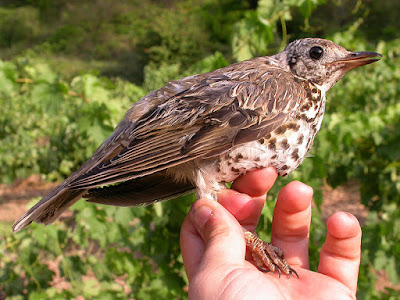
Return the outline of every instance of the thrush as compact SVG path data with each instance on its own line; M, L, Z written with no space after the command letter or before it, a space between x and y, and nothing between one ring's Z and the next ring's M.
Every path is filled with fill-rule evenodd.
M50 224L66 209L84 196L90 202L120 206L147 204L172 198L196 190L197 197L216 200L218 192L226 187L225 183L230 182L248 171L269 166L275 167L281 177L290 174L303 160L321 126L325 110L326 99L325 94L345 73L354 68L375 62L382 56L374 52L351 52L328 40L312 38L293 41L281 52L273 56L260 57L237 63L224 68L170 82L158 90L151 92L132 106L110 137L100 146L86 163L23 215L13 226L14 233L33 222ZM294 271L285 261L281 250L259 239L252 233L245 231L246 243L253 255L255 263L260 269L281 272L291 275Z

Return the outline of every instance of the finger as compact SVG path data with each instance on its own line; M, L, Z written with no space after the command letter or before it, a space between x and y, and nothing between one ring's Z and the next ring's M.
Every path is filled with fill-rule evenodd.
M311 220L311 205L313 193L312 188L298 181L294 181L285 186L279 193L277 202L274 211L272 226L272 244L280 248L284 251L285 258L288 263L293 266L297 265L303 268L308 268L309 264L308 249L310 224Z
M232 190L222 190L218 196L218 202L222 204L239 222L243 227L252 232L255 232L266 198L266 194L273 185L277 177L277 172L275 168L270 167L249 172L235 180L232 186Z
M245 253L245 243L241 226L233 216L217 202L205 199L201 199L194 203L189 215L190 221L202 239L204 244L203 248L201 247L197 250L196 255L193 255L193 247L185 244L194 240L198 243L198 239L187 237L188 233L194 234L193 228L186 224L189 220L185 220L185 229L182 229L181 242L182 252L185 265L189 279L195 274L204 270L214 270L219 268L228 271L227 266L243 266Z
M247 194L252 197L257 197L264 196L268 192L275 182L278 175L276 169L272 167L267 167L269 168L265 168L251 171L242 176L241 176L234 181L231 188L241 193Z
M320 256L320 261L318 271L339 281L351 289L356 294L358 274L360 262L361 248L361 238L362 234L360 225L357 219L351 214L343 212L338 212L329 218L327 222L327 228L328 232L326 240L322 248Z
M263 207L265 202L265 197L261 198L253 198L246 194L244 194L231 190L224 190L219 193L218 198L218 202L228 210L239 222L243 227L252 232L255 232L261 213Z

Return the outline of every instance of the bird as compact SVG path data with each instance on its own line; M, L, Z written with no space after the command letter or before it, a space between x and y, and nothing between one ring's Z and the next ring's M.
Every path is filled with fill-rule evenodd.
M83 197L89 202L119 206L130 206L148 204L170 199L195 191L197 198L217 199L218 193L239 176L251 170L273 166L281 177L287 176L301 164L321 127L326 105L326 93L341 78L352 69L378 61L383 56L375 52L352 52L329 40L317 38L303 38L289 43L283 51L272 56L257 57L209 72L171 81L161 88L151 92L133 104L115 130L100 146L89 160L17 220L13 226L13 231L18 232L32 222L50 224L65 210ZM289 275L298 273L285 262L282 250L258 238L254 233L244 230L246 244L253 255L256 266L261 270L283 273Z

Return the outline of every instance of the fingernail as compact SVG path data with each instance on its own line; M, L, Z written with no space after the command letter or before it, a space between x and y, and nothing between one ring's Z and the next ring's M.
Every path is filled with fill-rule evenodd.
M193 220L196 226L199 230L203 229L203 228L210 218L212 217L213 213L213 209L207 206L204 205L192 210L194 211L191 212L193 213Z

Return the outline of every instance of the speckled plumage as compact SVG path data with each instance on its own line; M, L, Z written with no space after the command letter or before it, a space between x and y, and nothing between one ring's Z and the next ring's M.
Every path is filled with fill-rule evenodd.
M319 39L304 39L295 41L282 52L270 57L259 57L207 73L192 76L168 83L162 88L147 95L133 105L115 131L96 151L86 163L32 208L13 225L14 231L18 231L33 221L46 224L52 223L63 211L85 195L91 202L116 205L133 205L169 199L196 189L198 197L216 198L218 190L225 187L225 182L230 182L247 171L266 166L274 166L282 177L289 174L301 163L321 125L326 103L325 94L348 70L375 61L378 54L369 52L352 53L330 41ZM320 47L325 52L318 59L312 58L317 55L311 52L313 47ZM121 183L117 185L106 186L113 183Z

